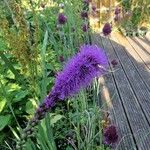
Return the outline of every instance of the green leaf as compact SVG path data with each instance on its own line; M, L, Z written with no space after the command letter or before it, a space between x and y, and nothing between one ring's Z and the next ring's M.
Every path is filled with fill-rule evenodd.
M12 72L15 76L15 79L18 80L20 79L20 75L19 74L12 64L12 62L10 62L10 60L6 57L4 53L3 54L1 50L0 52L0 56L7 66Z
M6 99L2 99L1 101L0 99L0 114L2 112L6 104Z
M0 116L0 131L6 126L8 125L11 118L11 115L6 115L4 116Z
M25 91L21 91L16 94L14 99L12 99L16 102L21 101L24 97L28 95L28 91L26 89Z
M46 50L48 42L48 33L47 29L44 36L43 45L41 51L41 65L42 69L41 67L42 71L42 81L41 94L41 98L42 100L45 96L47 92L46 85L47 74L46 65L45 56L46 58Z
M0 38L0 51L2 51L6 49L7 47L5 42Z
M16 131L10 126L9 127L10 129L13 134L17 140L21 140L20 139Z
M15 83L11 84L8 84L7 88L6 86L6 91L9 92L15 91L19 91L21 87L17 84Z
M35 112L35 108L37 107L36 103L34 99L30 99L26 104L26 112L29 114L33 115Z
M1 132L0 135L0 146L2 144L5 138L6 134L3 132Z
M65 116L59 114L54 116L53 116L50 121L51 121L51 125L53 125L54 124Z
M67 146L66 150L74 150L72 147L68 146Z

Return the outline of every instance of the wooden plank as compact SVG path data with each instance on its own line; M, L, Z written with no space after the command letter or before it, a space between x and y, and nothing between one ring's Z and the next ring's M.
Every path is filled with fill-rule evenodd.
M148 39L146 40L150 42L150 32L148 32L145 36L145 38Z
M139 36L141 37L134 37L134 38L138 43L140 45L143 47L144 51L146 51L149 55L150 57L150 41L148 41L145 37Z
M116 87L116 83L115 85L113 74L111 73L108 74L103 77L103 78L105 82L103 83L101 83L101 93L106 101L111 101L112 105L108 105L110 106L109 109L111 113L112 115L113 113L112 119L113 117L113 123L117 124L119 130L120 136L120 143L118 143L117 150L135 150L136 148L130 128L128 124L128 121L124 112L124 109L118 93L118 89ZM103 47L101 39L99 35L94 35L93 40L94 43L101 47ZM105 88L109 92L109 96L107 96Z
M145 51L144 50L140 45L139 46L137 42L136 44L136 40L135 42L134 38L131 38L127 37L128 42L133 46L135 51L139 56L142 60L145 65L146 65L149 70L150 68L150 64L148 63L150 59L149 54Z
M144 38L143 40L141 36L141 38L137 37L133 37L132 40L134 40L134 41L143 51L144 52L149 56L150 56L150 54L149 45L148 45L144 42Z
M150 92L150 70L146 67L144 66L146 65L140 62L143 62L139 56L135 51L134 49L127 40L126 38L121 35L116 33L115 35L117 40L118 40L118 43L122 43L125 47L126 49L125 51L129 58L132 63L140 76L147 87L147 88Z
M120 70L113 73L115 78L115 80L122 102L124 109L129 121L129 124L130 126L138 147L141 150L149 150L150 144L148 141L148 138L145 138L145 137L149 131L149 125L143 113L131 86L122 67L120 63L119 63L118 67ZM115 59L115 58L118 59L118 58L114 51L114 46L113 48L109 40L105 38L103 38L104 43L104 47L108 54L110 60Z
M142 110L146 117L149 123L150 123L150 101L149 103L150 94L149 89L148 91L147 87L143 81L135 67L129 58L130 56L126 54L126 50L125 47L122 46L117 44L118 43L113 42L114 51L115 51L118 58L119 59L123 69L129 81L131 88L132 88L135 95L137 99L137 101L140 105ZM117 37L116 39L113 35L113 40L117 41Z

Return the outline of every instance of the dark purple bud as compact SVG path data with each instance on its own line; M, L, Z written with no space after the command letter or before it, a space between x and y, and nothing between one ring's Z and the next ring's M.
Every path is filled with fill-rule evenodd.
M85 32L87 32L89 28L90 27L86 24L83 24L82 26L82 30Z
M46 4L45 3L41 3L40 7L41 6L43 8L45 8Z
M116 126L112 125L108 126L104 131L104 136L103 134L104 138L104 142L106 145L110 145L115 144L118 140L118 135L117 131Z
M84 19L88 18L88 12L86 11L82 11L81 14L82 19Z
M110 24L111 23L106 23L103 28L102 30L104 35L106 36L110 34L112 32L112 28Z
M67 17L63 14L65 13L60 13L58 16L58 23L61 24L65 24L67 21Z
M59 57L60 62L64 62L64 57L62 56Z
M92 5L92 9L95 13L96 9L96 6L94 5Z
M121 11L121 9L117 7L115 9L115 15L118 15Z
M90 5L88 4L92 1L90 0L83 0L83 3L87 5Z
M111 63L113 66L114 67L118 64L117 59L116 61L115 59L111 61Z
M37 112L38 114L42 112L43 110L40 106L37 110Z

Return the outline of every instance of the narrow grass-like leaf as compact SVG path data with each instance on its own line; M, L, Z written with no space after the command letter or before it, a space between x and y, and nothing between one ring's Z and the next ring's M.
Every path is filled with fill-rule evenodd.
M44 37L43 44L41 51L41 59L42 73L42 82L41 93L41 97L42 101L43 99L46 95L47 92L46 87L47 83L46 85L47 76L46 63L45 57L46 59L45 55L46 57L46 50L48 39L48 32L46 29Z
M20 77L18 73L14 67L13 66L11 62L10 63L10 59L9 61L8 59L3 52L0 51L0 56L7 66L12 72L15 76L15 79L20 82Z

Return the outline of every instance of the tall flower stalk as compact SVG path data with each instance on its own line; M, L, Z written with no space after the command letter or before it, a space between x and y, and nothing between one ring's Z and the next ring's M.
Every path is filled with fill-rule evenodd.
M39 106L36 111L33 118L29 121L27 126L24 130L24 132L21 136L21 139L17 143L16 149L22 149L22 147L25 143L28 138L31 137L34 131L34 127L43 119L48 111L58 102L64 100L69 97L72 96L80 91L80 89L89 85L93 79L94 78L104 74L107 67L108 63L106 56L102 49L97 47L96 45L84 45L80 48L80 52L69 61L64 68L62 72L59 73L56 79L54 87L44 100Z

